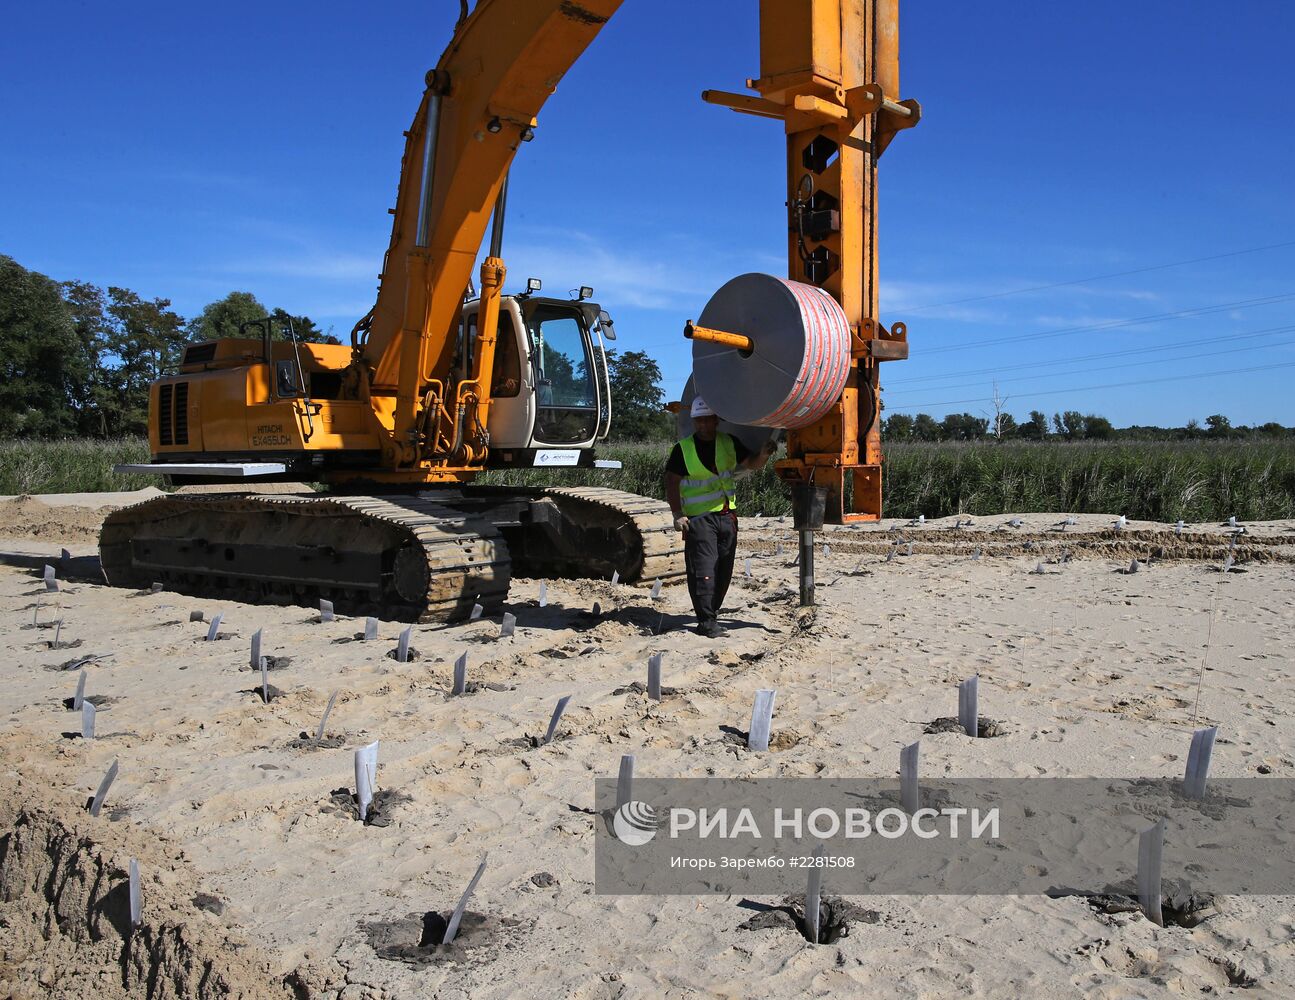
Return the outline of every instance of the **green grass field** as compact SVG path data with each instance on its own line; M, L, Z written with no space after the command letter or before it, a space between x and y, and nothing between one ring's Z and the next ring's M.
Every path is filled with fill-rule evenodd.
M902 443L887 446L884 482L886 512L891 516L991 515L1008 511L1102 512L1123 513L1134 519L1199 522L1235 516L1248 520L1295 518L1295 446L1285 442L1203 441L1195 442L1065 443ZM130 490L157 483L152 476L114 476L113 463L147 460L147 443L140 438L107 441L11 442L0 444L0 494ZM564 470L491 472L482 481L540 486L596 484L661 498L661 471L668 445L663 443L615 443L599 450L600 457L622 460L624 468L616 471ZM751 513L780 514L790 510L786 492L769 470L739 480L739 509Z

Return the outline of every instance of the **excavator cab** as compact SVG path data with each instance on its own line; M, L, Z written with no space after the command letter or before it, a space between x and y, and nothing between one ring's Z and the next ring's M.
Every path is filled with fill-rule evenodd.
M595 303L582 299L566 300L527 294L502 297L490 390L491 402L488 424L490 443L489 465L495 467L587 465L586 454L610 433L611 398L605 341L615 336L611 317ZM479 299L465 302L459 356L470 371L472 345L476 344Z

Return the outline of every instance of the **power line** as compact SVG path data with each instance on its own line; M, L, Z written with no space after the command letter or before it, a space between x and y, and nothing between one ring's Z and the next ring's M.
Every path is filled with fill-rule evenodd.
M1077 387L1028 393L1029 396L1041 396L1133 386L1139 386L1167 382L1216 377L1237 374L1259 372L1295 367L1295 361L1229 370L1218 370L1200 373L1171 376L1149 379ZM906 412L924 410L947 406L986 402L989 397L976 397L964 399L885 408L898 412Z
M948 306L975 302L1038 291L1083 284L1091 282L1145 273L1198 263L1206 262L1265 251L1295 246L1295 241L1279 243L1179 261L1098 275L1084 278L1033 286L1002 292L986 294L908 308L902 312L919 312Z
M1000 372L1071 364L1076 362L1109 358L1112 352L1108 350L1099 354L1077 356L1049 361L1035 362L934 375L918 376L905 379L886 379L887 387L916 382L927 382L976 375L995 375ZM1295 326L1280 326L1245 334L1223 335L1191 341L1175 341L1165 345L1129 350L1120 350L1121 355L1133 355L1174 351L1182 348L1215 344L1221 340L1233 342L1270 336L1295 330Z
M1105 371L1120 370L1125 368L1149 365L1162 365L1166 363L1164 359L1154 359L1068 371L1019 376L995 381L1007 383L1061 377ZM1232 350L1230 353L1240 353L1261 350L1266 350L1278 347L1295 345L1295 339L1271 344L1265 344ZM970 388L984 383L978 381L937 387L944 389ZM924 393L928 389L918 389L900 390L900 394Z
M933 354L970 350L988 345L1020 342L1066 336L1074 333L1116 329L1169 319L1208 315L1233 309L1243 309L1280 303L1295 299L1295 293L1286 293L1281 295L1223 303L1212 306L1181 310L1165 313L1043 332L968 342L949 346L926 349L924 353Z

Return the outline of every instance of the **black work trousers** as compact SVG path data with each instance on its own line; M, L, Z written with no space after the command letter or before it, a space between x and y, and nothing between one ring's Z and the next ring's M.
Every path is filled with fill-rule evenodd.
M736 551L737 521L735 514L729 511L711 513L690 517L685 538L685 560L689 590L699 625L716 621L731 580Z

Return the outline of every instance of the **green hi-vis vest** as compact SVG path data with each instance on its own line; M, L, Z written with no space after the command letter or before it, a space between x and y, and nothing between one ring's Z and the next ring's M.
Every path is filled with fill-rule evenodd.
M735 486L732 473L737 464L733 439L725 433L718 433L715 442L715 459L717 470L713 472L700 462L693 435L681 440L680 445L688 475L680 482L680 494L684 516L694 516L724 510L726 499L729 509L735 509Z

